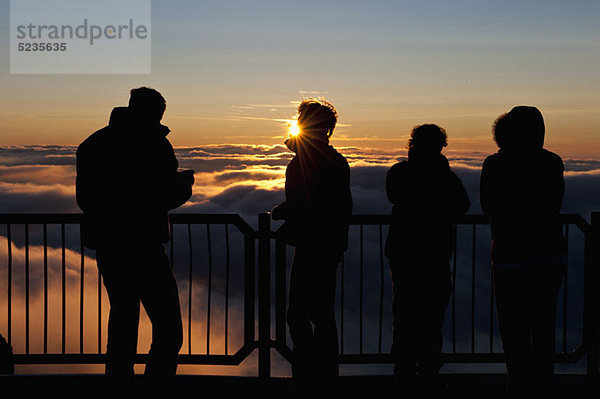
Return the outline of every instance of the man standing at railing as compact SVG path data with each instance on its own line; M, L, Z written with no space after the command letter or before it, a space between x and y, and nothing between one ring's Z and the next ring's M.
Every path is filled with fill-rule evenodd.
M182 324L177 285L163 245L170 237L168 216L167 212L185 203L191 196L191 187L194 181L193 171L178 172L178 163L171 145L166 137L170 130L160 123L167 104L159 92L150 88L143 87L132 90L128 107L118 107L113 110L108 126L94 133L81 144L77 151L77 203L84 213L82 236L85 247L96 250L97 263L111 304L108 326L106 373L110 381L120 384L133 382L141 301L152 324L152 342L145 374L150 383L171 382L176 372L178 355L182 342Z
M470 201L462 183L456 174L450 169L448 161L441 151L447 144L447 133L437 125L426 124L413 128L408 146L408 160L397 163L387 172L386 189L388 198L392 204L392 222L386 242L385 252L390 262L393 285L393 330L391 354L395 364L394 372L399 384L413 385L417 382L422 382L424 387L434 387L437 383L441 363L441 355L443 339L441 331L451 292L451 280L449 264L453 249L454 224L470 208Z
M347 160L328 143L337 122L337 113L333 105L324 100L308 99L299 104L298 121L299 133L289 138L285 144L296 154L287 167L285 188L286 200L273 209L272 216L276 221L282 219L286 221L280 232L286 235L288 243L295 246L294 258L290 277L289 300L287 319L293 346L292 373L296 386L302 390L313 384L317 388L333 383L338 375L338 341L334 307L338 264L347 247L349 219L352 209L352 201L349 182L350 172Z

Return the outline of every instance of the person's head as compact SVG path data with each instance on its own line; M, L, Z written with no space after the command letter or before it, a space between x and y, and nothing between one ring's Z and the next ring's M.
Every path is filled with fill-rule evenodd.
M492 129L494 139L499 148L503 149L508 148L517 148L521 149L538 148L543 147L545 134L545 126L542 114L537 108L529 106L516 106L507 113L500 115L495 121Z
M438 154L442 152L443 147L447 146L447 135L444 129L434 124L423 124L414 127L411 133L408 143L408 147L409 151L424 154Z
M138 87L140 88L135 88L130 91L129 108L132 113L137 119L145 121L149 123L159 123L163 117L166 107L166 101L162 95L155 89L147 87Z
M298 108L298 117L297 121L301 134L315 138L325 140L331 136L336 125L338 115L334 105L324 99L309 98L302 101Z

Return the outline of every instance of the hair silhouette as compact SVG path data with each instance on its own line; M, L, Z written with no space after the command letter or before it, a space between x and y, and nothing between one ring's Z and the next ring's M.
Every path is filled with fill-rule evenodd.
M128 108L133 114L137 116L139 120L148 121L152 123L159 122L162 118L166 109L166 101L162 95L155 89L147 87L141 87L139 88L135 88L130 91L130 96Z
M425 124L414 127L411 133L407 148L429 153L436 154L441 152L443 148L447 146L447 135L444 129L434 124Z
M499 148L509 148L520 149L539 148L543 147L545 135L545 126L542 114L537 108L529 106L518 106L513 108L510 112L500 115L493 124L493 137Z
M329 137L332 135L336 125L338 116L336 109L331 103L324 99L309 98L302 101L298 108L298 124L301 130L305 132L305 134L320 135L325 135Z

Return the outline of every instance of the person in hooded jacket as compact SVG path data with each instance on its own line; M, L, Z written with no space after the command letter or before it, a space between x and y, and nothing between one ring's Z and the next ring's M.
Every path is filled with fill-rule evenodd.
M508 372L508 388L514 392L551 386L554 369L556 303L566 264L566 244L560 219L560 211L564 190L564 166L560 157L544 148L545 126L542 114L537 108L529 106L518 106L499 116L493 126L494 139L499 148L498 152L486 158L483 164L480 182L480 201L482 210L490 220L492 232L492 256L494 288L498 320Z
M337 267L348 244L349 217L352 210L352 198L350 190L350 172L347 160L328 143L337 122L337 112L331 103L318 99L306 99L299 105L297 122L300 133L284 142L295 155L286 168L285 201L274 208L272 214L273 220L286 220L280 231L295 248L289 284L289 301L287 313L287 320L293 344L292 372L294 381L300 389L311 384L331 384L338 375L338 339L334 308L337 273Z
M391 354L395 364L394 373L399 383L413 384L419 381L431 385L437 385L441 364L441 353L443 340L441 331L445 313L451 293L451 276L449 263L453 250L455 222L470 208L470 201L461 180L451 169L447 159L441 152L447 144L447 135L444 129L434 124L425 124L413 128L408 145L408 159L392 166L387 173L386 182L387 197L392 204L392 220L385 247L385 255L389 259L393 286L393 325Z
M132 383L134 376L134 366L137 349L140 301L152 324L152 342L145 373L149 382L170 382L176 373L178 353L183 339L180 306L177 286L170 262L163 246L170 238L168 211L185 203L191 197L191 187L194 181L193 171L178 171L178 162L167 136L169 129L160 123L167 104L159 92L151 88L141 87L132 90L128 106L114 108L107 126L95 132L79 145L76 156L76 200L83 213L82 238L84 246L96 251L97 264L109 297L110 309L108 325L106 374L113 383Z

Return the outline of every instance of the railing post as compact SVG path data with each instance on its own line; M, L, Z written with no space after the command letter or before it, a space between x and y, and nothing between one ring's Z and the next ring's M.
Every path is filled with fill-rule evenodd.
M598 288L600 277L600 252L597 245L600 244L600 212L592 212L590 219L591 227L589 237L586 238L586 257L584 273L584 343L587 350L587 375L596 382L598 378L600 369L600 317L599 313L600 309L600 295L598 295Z
M270 217L270 213L259 213L258 244L258 336L258 374L260 379L267 379L271 377L270 349L271 349L270 302L270 272L271 260L270 247L271 241L270 237L271 233Z

